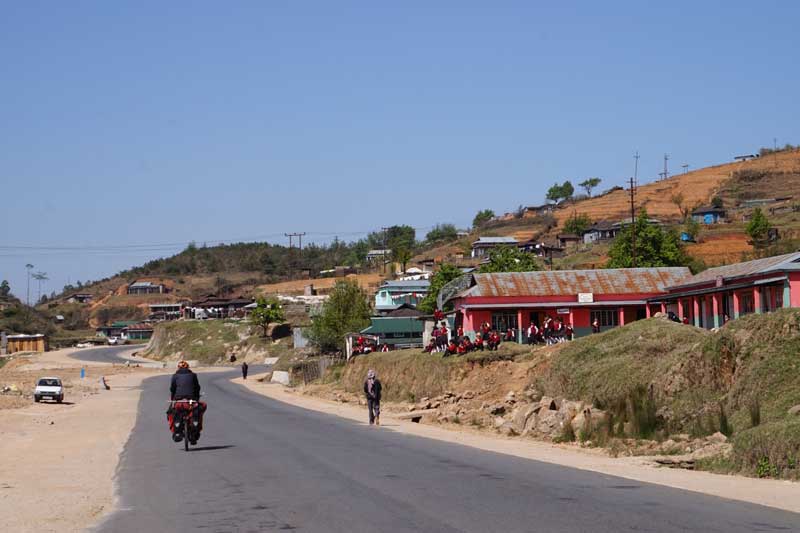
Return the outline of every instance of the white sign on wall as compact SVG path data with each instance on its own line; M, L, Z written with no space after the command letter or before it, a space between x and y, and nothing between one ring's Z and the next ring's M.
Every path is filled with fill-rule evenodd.
M568 315L570 312L568 308L558 308L557 310L557 314L560 315Z
M593 303L593 293L578 293L578 302L581 303Z

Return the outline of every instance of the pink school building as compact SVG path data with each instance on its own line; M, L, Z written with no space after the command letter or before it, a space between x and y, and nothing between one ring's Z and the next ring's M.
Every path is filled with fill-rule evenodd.
M572 324L577 337L591 333L591 325L596 317L603 330L647 317L659 304L648 303L653 299L663 296L669 287L685 283L692 277L688 268L682 267L555 271L478 274L472 274L467 288L450 298L465 332L478 330L481 323L488 322L501 331L515 327L521 339L522 333L532 322L541 326L547 316L558 317Z
M596 317L603 330L646 318L657 312L673 312L696 326L708 329L721 326L728 319L734 319L746 314L769 312L782 307L800 307L800 252L773 257L709 269L693 276L687 268L679 267L472 274L465 289L449 298L456 312L456 321L461 323L465 332L476 331L482 322L488 322L497 330L517 329L521 339L522 333L532 322L541 325L547 316L558 317L572 324L577 337L591 332L591 325Z
M723 325L727 319L734 319L749 313L762 313L785 307L800 307L800 252L708 269L683 282L670 286L666 294L651 300L651 304L674 312L679 316L689 318L691 324L709 329Z

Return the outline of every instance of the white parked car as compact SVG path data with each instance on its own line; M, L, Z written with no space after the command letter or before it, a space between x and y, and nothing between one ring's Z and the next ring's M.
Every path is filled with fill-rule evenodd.
M34 398L35 402L39 402L44 399L54 400L60 404L64 398L64 392L61 380L57 377L41 377L38 381L34 391Z
M126 339L122 337L110 337L108 340L108 344L111 345L122 345L126 344Z
M78 348L87 348L92 346L92 344L90 343L79 342L81 343L77 343L75 347Z

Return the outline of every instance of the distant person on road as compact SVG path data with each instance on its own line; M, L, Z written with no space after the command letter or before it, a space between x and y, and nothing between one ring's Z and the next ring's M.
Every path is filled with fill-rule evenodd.
M246 361L243 361L241 367L242 372L243 380L246 380L249 368L249 366Z
M368 409L369 423L371 425L380 425L380 405L382 385L373 369L370 369L367 374L367 378L364 383L364 392L366 396Z

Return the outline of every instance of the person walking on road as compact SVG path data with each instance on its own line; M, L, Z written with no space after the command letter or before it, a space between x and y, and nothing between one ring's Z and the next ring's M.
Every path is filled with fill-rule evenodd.
M241 367L243 379L246 380L247 378L248 371L249 367L246 361L243 361Z
M366 396L368 411L370 425L380 425L380 409L381 391L382 387L381 383L378 379L374 370L370 369L367 374L367 378L364 383L364 392Z

